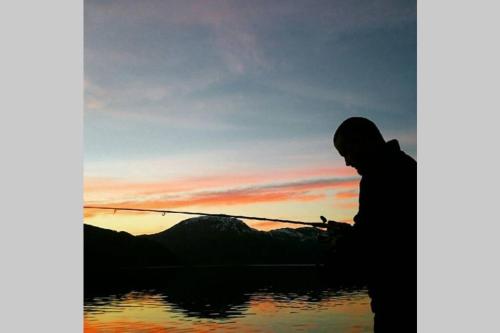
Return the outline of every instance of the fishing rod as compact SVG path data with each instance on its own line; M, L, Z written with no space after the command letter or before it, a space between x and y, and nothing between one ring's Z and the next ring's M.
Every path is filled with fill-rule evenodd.
M83 209L93 209L112 210L116 213L118 211L128 211L147 212L151 212L162 213L163 216L168 213L179 214L191 215L206 216L221 217L238 218L243 219L265 221L294 224L307 225L314 227L321 228L328 228L327 219L321 215L321 220L324 222L307 222L291 220L256 217L239 215L217 214L197 212L179 211L169 210L147 209L134 208L116 207L89 206L84 206Z

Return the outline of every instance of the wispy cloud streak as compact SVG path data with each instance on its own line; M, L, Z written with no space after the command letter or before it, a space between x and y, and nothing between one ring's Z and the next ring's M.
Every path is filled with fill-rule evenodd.
M356 190L352 190L348 191L344 191L336 193L335 196L336 199L349 199L358 198L359 194L360 193Z
M278 183L270 183L250 186L209 191L178 192L176 193L164 194L159 197L156 195L139 197L134 200L117 200L87 201L86 204L93 204L97 203L102 205L109 204L117 205L121 207L125 207L129 206L134 207L167 208L197 206L209 206L245 204L264 202L289 201L309 201L321 199L325 197L325 193L311 193L312 191L320 189L347 188L355 187L359 181L357 178L326 178L324 179L312 179L292 182Z
M356 179L353 171L347 168L341 167L318 167L314 168L293 169L289 170L249 173L235 173L217 174L204 176L186 177L163 181L153 181L147 182L129 181L122 179L99 177L86 177L84 184L85 199L90 200L95 200L99 198L117 198L121 196L128 196L141 197L151 195L163 195L184 193L192 191L198 191L210 189L226 189L246 187L250 188L254 186L258 187L287 187L292 184L296 187L300 187L319 186L326 181L333 179Z

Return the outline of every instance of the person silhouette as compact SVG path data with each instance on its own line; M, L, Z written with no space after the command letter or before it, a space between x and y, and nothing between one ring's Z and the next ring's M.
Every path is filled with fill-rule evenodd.
M397 140L385 141L377 126L370 120L360 117L352 117L344 121L335 132L333 142L336 149L345 160L346 165L355 168L362 177L359 186L359 209L350 232L349 239L350 252L358 267L362 267L361 271L365 276L371 301L371 308L374 315L374 333L399 332L416 332L416 272L417 246L416 241L417 207L417 162L401 150ZM330 228L334 228L339 222L329 221Z

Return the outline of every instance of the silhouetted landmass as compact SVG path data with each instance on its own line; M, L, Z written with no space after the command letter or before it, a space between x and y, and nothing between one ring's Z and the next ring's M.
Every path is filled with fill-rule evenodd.
M144 238L136 237L128 233L115 231L84 224L84 266L87 271L96 268L141 267L149 266L170 265L179 263L172 253L160 243Z
M156 234L136 236L123 232L118 232L88 225L84 226L84 257L85 268L100 267L133 267L162 266L178 264L197 265L236 265L259 264L316 264L320 260L322 252L321 244L317 241L319 230L309 227L293 229L289 228L278 229L266 232L251 228L236 218L210 217L203 216L185 220L166 230Z
M312 264L317 263L321 252L320 245L317 241L319 230L309 227L295 229L287 228L278 229L266 232L251 228L240 220L233 218L204 216L185 220L166 230L157 234L140 236L140 238L155 240L169 249L185 264L237 265L244 264Z

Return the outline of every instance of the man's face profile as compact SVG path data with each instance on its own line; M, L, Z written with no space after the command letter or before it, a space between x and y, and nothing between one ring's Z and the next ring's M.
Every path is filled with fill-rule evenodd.
M357 170L358 174L362 175L364 170L364 157L363 150L360 144L350 141L348 141L341 137L339 137L334 143L335 147L339 153L345 160L346 166L351 166Z

